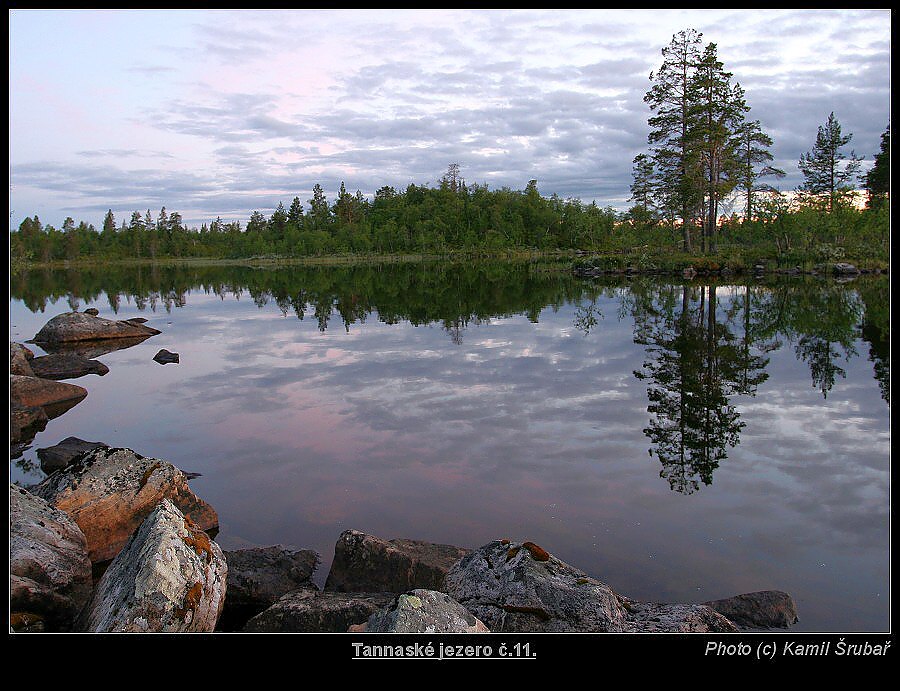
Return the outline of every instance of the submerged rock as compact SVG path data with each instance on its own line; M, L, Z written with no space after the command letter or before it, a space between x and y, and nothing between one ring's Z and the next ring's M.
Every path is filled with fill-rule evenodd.
M150 512L164 499L168 499L204 531L218 529L218 518L214 509L191 491L181 470L165 460L143 457L128 448L99 448L82 456L71 465L54 473L33 488L34 493L71 515L86 535L91 562L106 562L115 557Z
M68 630L90 598L92 589L91 564L87 553L85 537L75 522L65 513L53 507L42 499L10 483L9 491L10 605L11 625L18 630L27 629L32 630L39 621L41 630L56 631Z
M384 540L356 530L347 530L340 535L335 547L334 560L325 584L325 590L348 592L378 591L400 593L419 588L439 591L444 589L444 579L449 568L471 550L454 546L407 539Z
M89 359L74 353L59 353L36 357L30 363L35 376L47 379L58 380L76 378L91 374L103 376L109 372L108 366L96 360Z
M153 359L160 364L179 363L180 358L179 354L171 352L165 349L160 349Z
M474 633L489 632L487 627L460 604L445 593L422 589L416 589L407 593L398 595L390 605L372 614L364 625L351 627L352 631L372 633Z
M37 344L134 337L145 337L161 333L156 329L132 322L110 320L81 312L71 312L58 315L49 320L34 337L33 341Z
M30 363L34 356L33 352L23 345L15 342L10 342L10 374L26 376L35 376Z
M622 632L645 631L735 631L736 627L723 616L703 605L660 605L633 601L614 592L609 586L562 561L534 543L519 543L503 540L489 543L462 558L446 575L446 592L494 632Z
M87 396L87 390L77 385L60 382L42 378L18 375L10 375L10 400L22 407L42 406L50 419L56 417L75 405Z
M68 437L54 446L37 449L37 453L42 471L48 475L69 465L86 453L99 448L108 448L108 445L102 442L90 442L74 437Z
M791 596L787 593L775 590L768 590L743 594L727 598L703 603L726 617L740 627L759 629L786 628L796 623L798 619L796 604Z
M249 618L261 612L275 603L282 596L295 590L307 588L311 585L311 577L319 562L319 554L311 550L292 550L278 546L245 549L223 552L228 565L228 594L222 616L222 629L227 630L236 630L241 628Z
M346 593L319 591L311 583L309 587L286 594L266 610L250 619L243 628L243 632L284 633L346 633L351 626L365 623L372 614L391 603L396 595L389 593Z
M227 567L222 551L215 542L168 500L163 500L150 513L101 577L81 623L81 629L91 632L210 632L214 630L226 595Z

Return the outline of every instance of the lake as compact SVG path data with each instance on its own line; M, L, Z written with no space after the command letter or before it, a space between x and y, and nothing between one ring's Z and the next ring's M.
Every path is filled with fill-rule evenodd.
M42 479L35 451L71 436L126 447L202 475L190 482L195 492L218 510L220 543L226 549L277 544L316 549L323 559L315 578L322 585L340 532L351 527L387 539L403 537L475 548L498 537L533 541L632 598L665 602L700 602L768 588L792 593L801 619L792 631L868 632L890 630L890 516L889 279L866 275L846 283L815 277L682 283L644 277L584 280L540 263L468 263L266 268L233 266L111 267L95 270L34 272L11 278L10 340L27 341L55 314L95 306L105 318L145 317L160 333L135 346L97 356L111 371L72 381L88 389L88 398L49 424L10 466L11 480L27 485ZM180 364L159 365L152 358L161 347L180 354Z

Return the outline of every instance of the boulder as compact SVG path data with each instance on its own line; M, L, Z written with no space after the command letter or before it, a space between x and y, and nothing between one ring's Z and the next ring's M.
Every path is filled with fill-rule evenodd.
M165 349L160 349L152 359L161 364L179 363L179 353L173 353Z
M705 604L725 616L739 627L757 629L787 628L798 621L797 609L793 598L787 593L775 590L768 590L743 594L723 599L706 602Z
M336 544L334 560L325 584L325 590L344 592L372 592L376 591L401 593L418 588L440 591L444 589L444 577L451 566L470 551L459 547L407 539L384 540L355 530L347 530L340 535Z
M10 374L28 376L35 376L30 364L30 362L34 357L33 352L23 345L15 342L10 342Z
M64 631L69 629L91 596L92 587L91 564L87 553L85 537L77 525L68 515L21 488L10 483L9 494L10 602L11 624L15 630L35 630L36 624L46 631Z
M157 330L135 322L109 320L94 315L76 312L70 312L58 315L49 320L34 337L33 342L40 344L122 338L146 337L161 333Z
M859 269L855 265L844 262L833 263L832 270L834 274L847 276L852 275L856 275L860 273Z
M396 595L389 593L346 593L319 591L311 583L309 587L289 593L283 596L272 606L249 620L243 628L243 632L278 633L330 633L347 632L351 626L366 622L372 614L391 603Z
M86 536L90 558L93 563L105 562L115 557L150 512L164 499L168 499L203 530L210 531L218 528L218 518L214 509L192 492L182 471L167 461L142 456L127 448L99 448L84 455L67 467L54 473L33 488L34 493L70 515L78 524Z
M292 550L278 546L245 549L223 552L228 565L228 593L220 623L221 630L239 630L249 618L261 612L275 603L281 596L293 591L309 587L311 577L319 562L319 554L311 550Z
M46 379L57 380L76 378L91 374L103 376L109 372L108 367L97 360L88 359L74 353L57 353L44 356L36 357L30 363L35 376Z
M82 630L90 632L213 632L222 608L226 592L227 566L221 550L217 544L171 502L164 499L152 510L100 578L80 624Z
M372 633L476 633L489 632L488 628L460 604L445 593L431 590L417 589L398 595L390 605L372 614L364 625L350 627L352 631Z
M499 540L487 544L465 556L446 575L446 592L494 632L566 632L703 631L720 632L737 630L731 622L705 605L641 605L614 592L609 586L560 560L536 544Z
M83 311L84 313L89 315L96 316L99 314L99 310L96 308L90 307L92 308L87 308Z
M33 376L10 375L10 400L15 402L22 406L39 406L51 409L47 411L48 417L52 418L51 411L60 406L78 403L87 396L87 390L77 385L54 381Z
M48 475L71 464L84 454L98 448L108 448L108 445L102 442L90 442L74 437L68 437L54 446L37 449L37 455L39 459L41 470Z
M41 406L24 406L14 400L10 400L10 440L12 444L28 444L33 440L37 433L44 430L49 419L47 414Z

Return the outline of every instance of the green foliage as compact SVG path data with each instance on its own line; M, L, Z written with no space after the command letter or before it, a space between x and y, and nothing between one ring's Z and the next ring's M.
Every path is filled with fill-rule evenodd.
M890 191L890 127L889 125L881 136L881 144L879 153L875 155L873 167L868 172L865 178L865 187L868 193L868 206L871 208L886 204Z
M849 158L840 150L852 140L852 134L842 135L840 124L832 111L825 125L819 127L814 148L801 157L798 164L805 181L798 191L807 197L809 204L820 203L830 212L834 210L836 206L847 205L848 197L853 191L862 158L857 156L851 151Z

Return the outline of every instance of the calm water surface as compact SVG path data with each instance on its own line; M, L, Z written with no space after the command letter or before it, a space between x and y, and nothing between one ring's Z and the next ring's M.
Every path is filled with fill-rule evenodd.
M339 532L352 527L386 538L404 537L474 547L500 537L534 541L634 599L693 603L766 588L793 593L802 619L795 631L884 631L889 629L890 503L889 308L887 278L864 278L843 285L824 279L732 284L582 281L532 265L425 266L255 269L237 267L42 273L12 279L9 339L25 342L54 314L95 305L106 318L144 317L162 333L132 347L98 356L111 372L76 380L90 392L85 400L51 423L10 466L11 479L26 485L42 479L35 451L71 436L130 448L203 475L190 483L220 514L219 542L226 548L280 544L316 549L323 558L316 579L324 582ZM162 347L180 354L180 364L160 366L151 358Z

